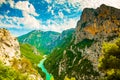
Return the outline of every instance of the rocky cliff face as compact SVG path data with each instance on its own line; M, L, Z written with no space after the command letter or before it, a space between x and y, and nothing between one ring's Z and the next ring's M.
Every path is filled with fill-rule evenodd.
M76 39L75 43L77 43L81 41L81 40L85 38L92 39L93 39L93 38L97 40L100 36L104 38L101 38L101 39L105 38L103 39L108 39L106 40L110 39L106 37L108 36L109 37L116 35L114 36L117 36L120 30L119 31L120 23L120 9L118 9L111 7L107 6L103 4L103 6L102 4L99 8L95 9L90 9L88 8L84 9L83 13L82 14L81 19L78 21L76 29Z
M16 38L12 36L11 36L10 32L5 29L0 29L0 60L3 60L1 61L5 63L3 64L10 65L11 65L10 60L13 60L11 59L15 58L19 59L20 57L20 49L19 44Z
M78 21L75 33L75 35L73 35L73 38L71 42L68 46L61 50L56 51L57 57L58 58L53 61L55 61L54 64L47 65L48 62L52 62L48 58L45 63L46 67L50 73L52 73L56 79L57 80L61 79L62 80L66 77L65 76L71 77L75 77L76 80L98 80L101 76L101 74L97 68L99 55L101 54L102 43L107 41L107 42L111 41L116 38L119 37L120 33L120 9L112 8L114 7L107 6L103 4L104 5L102 5L96 9L90 9L88 8L84 9L80 20ZM52 56L52 53L49 58L56 57L54 56L55 52ZM54 67L52 66L56 66L55 70L51 70L47 68L49 68L53 69ZM59 56L58 53L61 54L63 55L61 56Z
M3 64L3 65L8 66L12 69L17 71L21 74L25 76L27 76L27 80L43 80L36 70L34 69L33 68L31 65L30 61L29 61L26 59L22 57L21 58L20 48L19 44L16 38L12 36L8 30L0 28L0 62L4 63ZM6 76L1 77L4 79L5 77L5 79L7 78L8 80L8 77ZM8 75L6 74L10 75L11 74L6 72L4 75ZM14 78L16 76L13 76L13 80ZM13 75L12 73L11 75Z
M110 41L119 36L120 32L120 9L112 8L114 7L107 6L103 4L99 8L95 9L87 9L89 8L84 9L83 13L82 14L81 19L78 21L76 29L76 35L75 44L76 44L83 40L84 39L88 39L92 40L93 38L94 42L91 46L91 47L86 49L86 50L88 54L88 59L93 62L93 65L97 67L99 54L101 53L101 46L104 41Z

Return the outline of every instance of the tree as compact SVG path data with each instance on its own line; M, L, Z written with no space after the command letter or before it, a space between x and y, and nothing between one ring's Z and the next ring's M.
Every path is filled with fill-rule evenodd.
M102 54L99 59L99 63L98 66L99 70L103 72L104 74L105 72L106 77L105 75L105 80L120 80L120 38L117 39L112 42L107 42L103 43L102 50Z

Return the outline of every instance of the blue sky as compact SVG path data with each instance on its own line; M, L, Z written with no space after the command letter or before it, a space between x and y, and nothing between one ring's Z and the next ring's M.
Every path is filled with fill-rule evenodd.
M76 26L77 21L80 19L80 16L84 8L96 8L102 4L104 3L105 4L118 8L120 8L120 0L0 0L0 28L6 28L11 31L11 32L14 36L18 36L27 33L32 30L36 30L51 31L61 32L64 30L71 28L75 28Z

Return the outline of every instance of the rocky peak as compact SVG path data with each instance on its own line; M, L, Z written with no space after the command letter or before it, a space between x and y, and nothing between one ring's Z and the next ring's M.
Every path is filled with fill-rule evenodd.
M96 35L99 36L96 34L100 34L102 35L107 34L113 32L119 32L120 22L120 9L112 8L114 7L107 6L103 4L104 5L102 5L96 9L88 8L84 9L80 20L78 21L76 31L76 39L75 43L77 43L83 39L84 38L88 38L90 39L96 36Z
M12 60L14 58L20 58L20 49L19 44L16 38L12 36L11 35L9 31L3 28L1 28L0 31L0 59L3 63L7 65L12 65L10 64L10 60Z
M85 39L95 40L94 41L94 43L88 48L86 48L88 59L93 62L93 66L96 68L97 68L98 60L99 56L101 52L101 47L103 42L106 41L110 41L114 39L120 35L119 32L120 34L120 9L112 8L114 7L107 6L103 4L104 5L102 5L96 9L90 9L88 8L84 9L80 20L78 21L76 29L75 38L76 36L75 43L76 44L80 42Z

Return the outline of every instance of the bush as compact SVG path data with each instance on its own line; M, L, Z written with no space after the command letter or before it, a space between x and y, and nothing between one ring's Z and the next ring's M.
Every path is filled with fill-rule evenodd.
M102 54L99 59L99 65L98 66L99 70L103 72L103 74L104 72L106 76L105 77L106 80L120 80L120 38L117 39L113 42L108 42L110 43L105 42L107 43L103 43L102 52Z
M12 68L11 68L7 66L6 66L0 62L0 80L28 80L28 76L26 75L24 75L17 71Z

